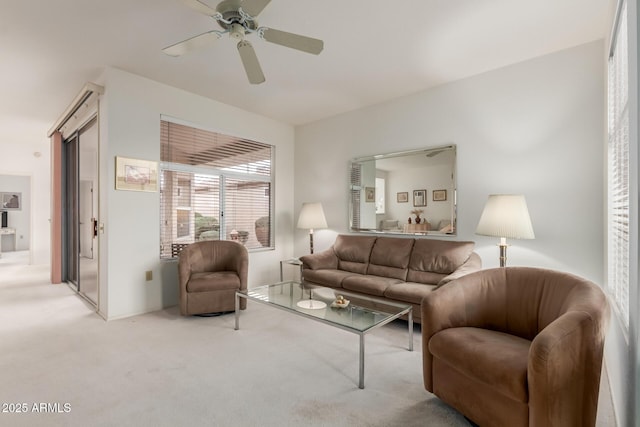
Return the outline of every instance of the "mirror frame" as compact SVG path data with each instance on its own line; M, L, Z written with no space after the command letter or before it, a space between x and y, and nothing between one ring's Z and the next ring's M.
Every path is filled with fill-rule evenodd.
M350 232L361 233L416 235L457 236L457 145L449 144L420 149L397 152L353 158L349 163L348 227ZM446 150L452 150L451 181L447 188L431 188L428 183L420 183L402 192L407 194L408 207L415 209L427 209L427 215L424 216L425 222L428 217L428 208L433 203L441 203L434 200L433 191L444 189L452 191L447 196L450 207L450 231L446 226L436 230L416 230L420 227L409 225L407 218L398 218L398 229L392 230L383 230L376 214L375 227L354 227L355 200L361 200L363 190L370 190L370 185L354 185L354 180L358 181L362 168L354 168L355 165L373 161L395 158L433 155ZM431 197L425 202L427 207L414 206L413 193L418 192L417 196L426 196ZM389 184L386 183L387 197L392 195ZM440 222L448 220L448 218L442 218ZM386 200L385 207L390 202ZM374 166L374 172L378 168Z

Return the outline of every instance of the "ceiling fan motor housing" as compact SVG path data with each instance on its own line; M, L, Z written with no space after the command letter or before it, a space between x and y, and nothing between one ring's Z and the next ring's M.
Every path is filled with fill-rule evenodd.
M216 22L224 29L233 32L233 25L239 25L245 29L253 31L257 28L257 22L255 19L251 20L244 20L239 11L242 2L238 0L225 0L218 4L215 10L222 15L223 19ZM232 34L231 37L238 38ZM247 32L243 31L243 35Z

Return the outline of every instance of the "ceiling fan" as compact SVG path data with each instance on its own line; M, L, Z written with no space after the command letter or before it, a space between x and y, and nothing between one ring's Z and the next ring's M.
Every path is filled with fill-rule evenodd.
M255 33L262 39L269 42L317 55L323 50L324 42L320 40L267 27L259 27L256 18L265 7L269 4L271 0L224 0L217 5L215 10L198 0L180 0L186 5L196 11L214 19L223 30L213 30L185 40L162 49L165 54L172 56L180 56L191 51L211 45L225 34L238 41L237 48L250 84L260 84L266 80L253 47L249 41L245 39L245 35Z

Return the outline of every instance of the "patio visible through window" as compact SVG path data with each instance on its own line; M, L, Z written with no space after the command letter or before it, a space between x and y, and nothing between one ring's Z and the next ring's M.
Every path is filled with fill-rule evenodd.
M271 145L221 134L163 120L161 124L161 165L160 169L161 207L161 258L172 258L187 244L203 240L237 240L249 249L273 247L272 206L271 190L273 184L272 159L275 151Z

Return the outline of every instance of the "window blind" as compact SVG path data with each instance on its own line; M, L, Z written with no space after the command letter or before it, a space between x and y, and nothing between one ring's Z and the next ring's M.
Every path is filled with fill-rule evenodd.
M628 101L629 97L628 74L627 11L626 2L623 1L620 6L612 39L613 43L608 63L608 182L608 258L607 289L625 327L629 329L629 159L629 120Z
M270 200L270 183L232 179L225 179L225 186L225 219L227 238L239 240L249 247L261 247L264 242L268 242L270 238L268 229L261 231L257 229L268 221Z
M239 241L249 249L273 246L272 231L272 213L271 193L273 174L271 169L273 150L271 145L161 120L161 177L160 181L161 195L161 245L160 252L161 258L175 257L184 246L199 240L228 239Z
M353 211L351 216L352 220L351 229L359 229L361 225L361 215L360 208L361 204L362 182L362 166L358 163L352 163L350 173L350 195L351 201L350 206Z
M262 143L187 126L166 121L161 121L161 160L165 162L204 167L220 171L233 171L238 173L253 174L267 177L271 176L271 158L272 146Z

